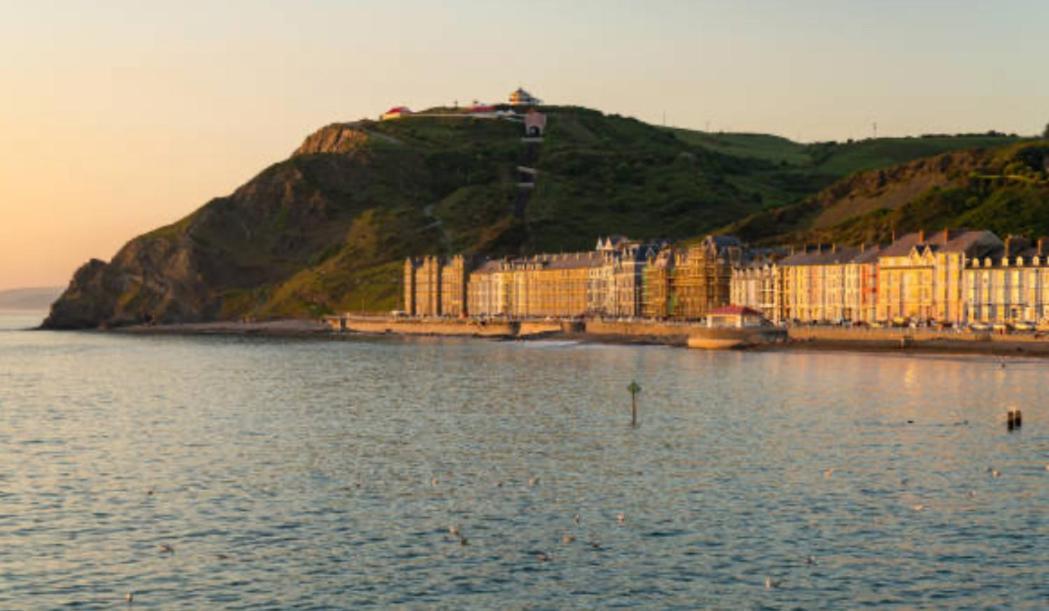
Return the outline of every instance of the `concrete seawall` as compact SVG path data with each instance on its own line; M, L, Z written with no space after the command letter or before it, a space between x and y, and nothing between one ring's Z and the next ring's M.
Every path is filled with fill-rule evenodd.
M447 320L437 319L412 319L369 317L343 317L326 319L330 326L335 330L374 334L432 335L439 336L506 337L517 337L520 331L520 323L508 321L496 322L451 319Z
M922 328L875 328L818 327L789 327L788 332L790 344L801 347L809 346L821 348L870 349L907 349L950 352L967 352L1005 355L1016 354L1049 355L1049 337L1040 333L1022 333L1004 334L988 332L941 330Z
M486 337L503 338L535 338L553 336L580 337L612 342L653 343L700 348L726 348L751 346L786 340L786 334L783 330L770 328L708 328L701 324L648 321L607 321L596 319L583 321L567 320L484 321L472 319L387 318L382 317L344 316L324 319L330 328L336 331L376 334Z

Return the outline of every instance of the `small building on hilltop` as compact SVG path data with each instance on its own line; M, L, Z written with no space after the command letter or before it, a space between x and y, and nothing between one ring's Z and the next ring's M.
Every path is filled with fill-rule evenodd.
M533 138L541 138L544 133L547 121L546 115L537 111L533 108L530 108L524 117L525 133L526 137Z
M412 112L407 106L397 106L391 108L381 115L381 120L386 121L384 120L398 119L412 114Z
M539 105L543 102L532 95L524 89L519 87L509 95L509 103L514 106L534 106Z

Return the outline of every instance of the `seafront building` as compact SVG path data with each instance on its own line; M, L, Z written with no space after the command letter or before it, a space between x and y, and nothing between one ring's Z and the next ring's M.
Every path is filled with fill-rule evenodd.
M878 261L878 282L877 317L879 321L898 322L913 320L956 324L966 322L966 307L963 286L963 271L972 260L985 257L1004 247L1003 243L994 233L984 230L945 230L927 234L923 230L908 234L895 241L880 253Z
M1046 249L1046 239L1040 239L1033 245L1023 238L1010 237L1005 240L1002 248L982 258L972 258L963 272L963 289L965 294L966 316L969 322L1023 324L1033 325L1049 319L1049 253Z
M410 316L503 316L516 318L601 316L634 318L643 316L700 319L712 308L728 305L732 267L741 261L743 248L738 239L709 236L699 243L677 251L664 241L646 243L630 240L622 236L600 238L593 251L535 255L527 257L486 261L471 269L470 262L461 256L446 258L431 256L406 259L404 269L404 311Z
M872 321L876 306L877 248L849 247L833 244L797 252L781 260L777 267L782 273L780 318L785 321L818 322Z
M465 316L467 312L467 279L466 275L467 263L462 254L448 258L429 256L409 258L404 263L404 296L405 312L414 316Z
M666 309L675 318L693 320L705 317L710 309L729 304L732 269L742 264L744 251L742 243L734 236L707 236L699 243L688 246L675 253L673 268L670 273L670 287ZM657 304L655 309L660 309L661 304Z
M541 317L596 317L707 320L714 309L738 305L776 324L911 323L963 324L972 322L1049 324L1049 256L1044 238L1033 245L1024 238L1011 237L1003 241L991 232L979 230L944 230L933 233L913 232L885 246L810 245L800 249L749 249L732 236L711 236L680 248L663 241L645 243L618 236L601 237L593 250L474 262L465 256L408 258L404 268L404 310L412 316Z

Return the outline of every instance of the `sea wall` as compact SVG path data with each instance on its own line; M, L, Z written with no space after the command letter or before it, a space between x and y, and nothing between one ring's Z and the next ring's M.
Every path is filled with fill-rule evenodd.
M1006 334L990 332L943 330L924 328L859 328L814 326L810 327L789 327L788 334L791 344L802 346L808 344L818 347L833 347L866 349L903 348L982 353L1007 354L1021 353L1049 355L1049 337L1041 333L1018 333Z
M331 317L326 320L331 327L336 330L375 334L386 334L456 336L499 337L513 337L519 335L520 323L504 321L499 322L451 319L415 319L368 317Z
M752 346L785 341L786 335L782 329L770 327L750 327L742 328L720 327L709 328L705 324L650 321L605 321L596 319L585 321L585 333L597 337L614 337L639 339L662 343L698 348L717 349Z
M837 340L860 341L898 341L905 338L914 341L948 340L963 342L1008 342L1043 343L1049 341L1044 334L1022 333L1005 334L989 332L942 330L927 328L859 328L814 326L810 327L800 326L788 328L789 337L793 340Z

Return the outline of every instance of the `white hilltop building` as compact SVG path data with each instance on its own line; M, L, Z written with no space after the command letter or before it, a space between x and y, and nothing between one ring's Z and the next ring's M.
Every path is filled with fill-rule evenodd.
M524 89L519 87L509 95L509 103L514 106L533 106L542 104L542 100L535 97Z

